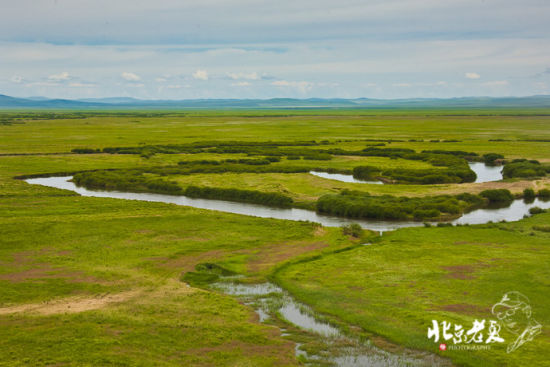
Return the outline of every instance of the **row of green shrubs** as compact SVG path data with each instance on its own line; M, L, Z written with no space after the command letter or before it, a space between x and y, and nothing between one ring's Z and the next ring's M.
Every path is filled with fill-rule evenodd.
M444 169L383 169L372 166L358 166L353 169L353 177L362 180L374 180L376 179L389 180L395 183L412 184L431 184L454 183L473 182L476 178L475 173L467 166Z
M505 164L502 172L504 178L521 178L542 177L546 175L550 170L550 166L545 166L541 165L539 161L535 160L517 159Z
M184 195L189 197L232 201L258 204L277 207L291 207L294 201L288 196L279 193L271 192L264 192L253 190L246 190L230 188L198 187L196 186L188 186L184 191Z
M485 205L485 200L477 195L463 194L454 196L446 195L413 198L392 196L388 195L376 196L363 192L345 190L338 194L328 194L319 198L317 202L317 209L319 213L352 218L359 218L385 220L440 220L458 216L465 211Z
M287 196L279 193L267 193L259 191L249 190L189 186L184 190L175 182L169 181L156 177L149 177L136 170L120 170L118 171L101 171L77 173L73 176L73 180L77 186L82 186L89 189L113 191L138 192L148 192L175 195L183 195L194 198L202 198L233 201L259 204L268 206L285 207L292 207L293 199Z
M154 177L150 177L143 175L139 170L118 170L114 171L108 170L103 171L98 171L77 173L73 175L73 181L77 186L81 186L90 189L112 191L139 192L148 192L165 194L182 195L182 189L177 183Z

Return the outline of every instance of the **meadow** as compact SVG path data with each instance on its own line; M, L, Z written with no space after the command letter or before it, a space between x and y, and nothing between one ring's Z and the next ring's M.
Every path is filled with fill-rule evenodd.
M166 204L79 196L71 192L28 184L14 176L106 170L141 170L151 177L175 182L183 190L191 186L249 190L286 195L301 207L309 207L323 195L337 195L344 190L356 190L373 195L393 195L420 199L436 195L478 194L487 189L507 189L520 196L527 187L537 191L550 187L548 176L508 178L501 182L471 183L368 185L328 180L306 173L311 168L351 171L359 165L408 170L445 169L420 160L374 156L334 155L330 160L282 158L266 165L234 164L239 166L302 170L306 172L235 172L162 175L163 170L186 167L182 162L257 159L265 157L216 151L168 154L75 154L71 150L218 142L317 141L310 149L337 149L356 151L378 144L378 148L460 151L501 154L507 159L536 159L546 168L550 162L550 110L426 110L404 111L368 110L285 110L269 111L111 112L2 113L2 119L15 122L0 126L0 366L45 365L223 365L240 366L299 365L305 362L295 356L295 339L283 336L274 325L259 322L251 307L200 282L189 285L180 280L203 264L216 264L248 284L272 280L334 324L394 352L403 347L437 353L458 366L528 366L549 364L550 335L546 327L550 321L548 228L550 213L538 214L518 222L456 227L406 228L379 236L368 232L357 238L343 233L340 228L321 227L313 223L264 219ZM470 324L476 318L491 318L490 309L505 292L516 290L530 297L534 318L543 325L542 333L510 355L499 345L480 351L441 351L425 335L432 318Z

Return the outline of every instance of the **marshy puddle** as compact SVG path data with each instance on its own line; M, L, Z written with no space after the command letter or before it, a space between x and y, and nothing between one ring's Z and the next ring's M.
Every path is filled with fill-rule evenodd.
M255 284L241 284L230 282L219 282L212 284L213 288L237 297L246 304L252 307L259 316L260 322L264 322L278 318L302 330L316 335L315 342L320 344L319 353L309 353L302 348L306 343L296 343L295 350L296 356L304 358L313 363L322 363L328 365L348 367L379 366L443 366L448 365L447 361L435 355L424 352L406 350L401 354L391 353L376 347L369 342L363 342L356 338L345 335L339 329L318 319L312 309L296 301L286 292L281 288L271 283ZM282 337L292 337L293 333L284 328L280 328Z

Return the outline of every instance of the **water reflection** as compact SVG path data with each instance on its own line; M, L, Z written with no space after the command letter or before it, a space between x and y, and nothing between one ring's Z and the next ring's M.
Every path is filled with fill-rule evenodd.
M499 181L503 179L502 170L502 166L489 166L483 163L479 162L472 162L468 164L472 170L476 173L477 177L475 183Z
M279 287L271 283L255 284L249 285L230 282L220 282L212 285L213 288L221 290L227 294L238 296L244 303L253 307L259 316L261 322L268 320L273 316L281 318L299 328L316 334L321 337L318 341L325 345L318 354L310 354L301 349L303 343L296 343L295 350L296 356L301 356L313 361L331 365L352 367L367 366L437 366L444 365L448 363L434 355L424 352L414 352L406 350L401 354L391 353L375 347L369 342L363 342L358 339L344 335L339 329L325 322L319 321L312 309L294 300L289 294ZM286 329L281 329L282 336L292 336Z
M258 217L300 221L311 221L330 227L336 227L357 222L363 228L381 232L393 230L399 228L423 226L423 223L412 221L388 221L344 218L331 216L321 215L314 211L294 208L288 209L266 207L261 205L206 199L195 199L181 196L145 193L137 193L110 191L94 191L79 187L69 181L73 177L68 176L64 177L54 177L30 179L25 180L31 184L36 184L73 191L83 196L101 197L169 203L194 207L202 209L206 209ZM516 200L507 208L477 209L451 222L455 224L480 224L505 220L510 221L516 221L529 214L529 209L536 206L546 209L550 208L550 201L542 201L537 199L528 204L522 200Z
M380 181L367 181L359 180L354 178L353 175L343 174L331 173L314 171L310 171L309 173L316 176L327 179L335 180L350 183L376 184L384 184Z

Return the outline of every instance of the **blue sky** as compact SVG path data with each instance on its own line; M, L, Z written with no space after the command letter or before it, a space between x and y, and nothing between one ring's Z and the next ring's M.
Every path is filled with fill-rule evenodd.
M550 93L550 0L350 0L328 1L324 0L264 1L240 0L132 0L20 0L16 1L0 0L0 94L65 98L82 98L124 96L150 99L311 97L340 98L444 98L466 96L520 96Z

